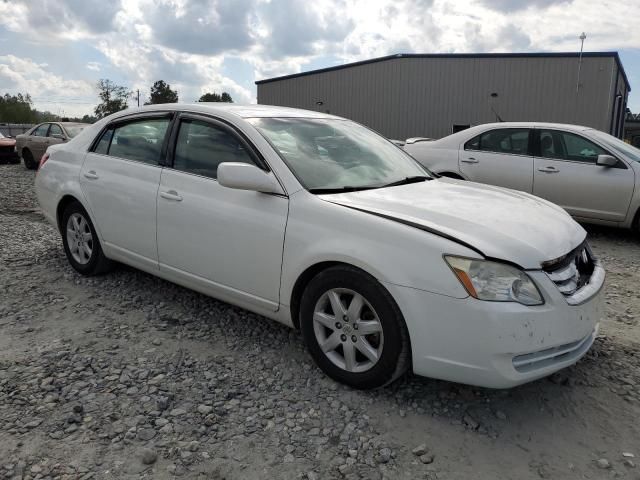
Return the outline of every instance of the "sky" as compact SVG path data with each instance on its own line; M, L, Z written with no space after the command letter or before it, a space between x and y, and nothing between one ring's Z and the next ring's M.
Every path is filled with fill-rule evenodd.
M628 107L634 112L640 112L640 30L636 25L640 14L640 1L615 0L0 0L0 93L31 93L36 108L68 116L90 115L98 101L95 83L105 77L134 91L140 90L143 103L153 82L162 78L178 91L180 102L195 102L204 92L229 92L237 103L256 103L256 80L398 53L458 53L579 51L581 32L586 32L585 51L618 51L632 87Z

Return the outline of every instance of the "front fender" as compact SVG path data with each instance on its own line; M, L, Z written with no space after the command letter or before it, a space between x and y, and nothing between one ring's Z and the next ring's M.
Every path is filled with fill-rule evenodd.
M323 262L339 262L352 265L365 271L381 282L409 287L458 298L466 298L468 294L454 276L442 257L444 253L475 257L478 253L455 242L401 223L324 201L305 191L291 196L289 218L285 240L281 288L281 300L283 304L290 305L292 291L297 280L308 268Z

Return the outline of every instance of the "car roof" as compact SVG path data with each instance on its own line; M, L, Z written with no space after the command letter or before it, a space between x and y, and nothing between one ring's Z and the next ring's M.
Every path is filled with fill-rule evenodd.
M277 106L252 104L242 104L215 102L198 102L196 103L179 103L151 105L137 108L129 108L118 113L125 115L129 115L137 113L143 113L147 111L161 110L165 111L170 110L210 113L219 113L230 114L242 118L253 118L257 117L266 118L270 117L291 118L315 118L340 119L340 117L320 112L301 109Z
M490 129L515 128L546 128L563 130L577 132L593 129L591 127L569 124L542 122L495 122L476 125L469 128L441 138L432 142L419 142L422 143L428 143L432 146L436 146L447 147L473 137L475 135Z
M581 131L591 129L591 127L571 124L540 122L494 122L496 123L491 123L476 125L467 130L475 129L496 128L546 128L563 129L573 131Z

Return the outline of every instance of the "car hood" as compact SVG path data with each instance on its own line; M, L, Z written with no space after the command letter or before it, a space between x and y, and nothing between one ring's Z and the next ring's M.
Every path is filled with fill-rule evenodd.
M518 191L446 178L400 186L320 196L323 200L424 228L472 247L487 257L512 262L526 269L539 269L542 262L556 259L565 255L584 241L587 232L562 209L540 198Z

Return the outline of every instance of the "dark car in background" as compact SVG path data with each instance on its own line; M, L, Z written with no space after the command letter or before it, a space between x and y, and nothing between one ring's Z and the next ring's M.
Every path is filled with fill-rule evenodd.
M6 137L0 132L0 164L14 163L19 163L19 157L16 150L16 139Z
M67 142L91 124L71 122L46 122L37 125L23 134L16 136L16 149L18 153L22 158L27 169L36 169L41 158L49 146Z

